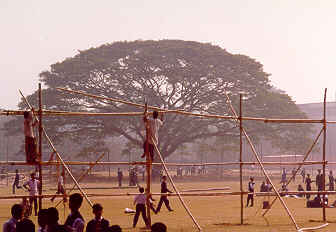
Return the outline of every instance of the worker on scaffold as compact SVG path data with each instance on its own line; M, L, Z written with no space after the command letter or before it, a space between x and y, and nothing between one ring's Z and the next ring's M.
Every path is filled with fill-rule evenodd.
M36 139L35 139L33 127L34 127L37 125L37 121L33 120L33 119L32 115L34 111L32 109L32 112L26 111L24 113L24 127L25 145L26 159L27 163L36 163L37 161L38 153L37 155L37 150Z
M154 143L157 147L158 145L158 132L160 128L163 124L163 113L160 114L160 120L159 117L158 119L159 115L158 111L154 111L153 114L153 119L148 119L146 115L144 118L145 126L148 122L149 130L149 141L145 141L143 146L144 150L144 152L142 156L140 157L144 158L147 150L146 149L146 142L148 142L148 147L150 156L152 161L153 161L154 157Z

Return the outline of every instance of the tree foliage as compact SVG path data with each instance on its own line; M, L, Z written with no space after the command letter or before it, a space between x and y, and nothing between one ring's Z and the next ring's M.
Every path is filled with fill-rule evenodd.
M143 103L147 100L148 104L170 110L179 109L192 112L226 115L231 115L226 103L225 92L229 93L234 105L238 110L239 93L244 92L244 115L264 117L291 118L301 118L305 117L288 95L275 89L270 83L269 74L264 72L262 64L247 56L231 54L218 46L197 42L174 40L116 42L80 52L73 57L51 65L50 71L45 71L40 74L40 80L44 83L43 102L45 108L53 110L102 112L142 112L143 110L128 105L94 99L78 95L67 94L58 92L55 87L69 88L103 96L115 98L138 103ZM48 131L59 144L64 138L80 145L86 150L90 147L104 150L104 139L108 136L123 136L131 143L142 146L144 138L142 117L45 117L44 122ZM165 115L165 122L163 127L160 131L160 148L164 156L168 156L184 143L190 143L215 136L221 136L223 141L238 137L239 132L234 121L193 117L169 113ZM301 150L310 140L310 128L304 127L249 122L243 123L254 138L267 138L277 147L289 150ZM37 91L27 98L36 106L37 102ZM15 122L7 124L7 130L16 131ZM19 103L20 108L25 108L24 102Z

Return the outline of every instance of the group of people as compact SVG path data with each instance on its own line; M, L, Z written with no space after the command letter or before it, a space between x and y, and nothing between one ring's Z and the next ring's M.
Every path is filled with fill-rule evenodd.
M82 195L78 193L75 193L69 196L69 207L71 212L68 216L64 224L59 224L59 215L58 211L54 206L47 209L40 209L38 213L38 232L85 232L121 232L122 230L119 225L110 225L109 221L103 218L103 208L101 204L97 203L93 205L92 210L94 218L88 222L85 229L85 221L79 210L83 201ZM24 207L20 204L14 204L11 209L11 213L12 217L3 225L3 232L35 232L35 225L29 218L24 216ZM158 222L150 226L152 232L166 232L167 228L165 224ZM138 200L140 197L137 197Z

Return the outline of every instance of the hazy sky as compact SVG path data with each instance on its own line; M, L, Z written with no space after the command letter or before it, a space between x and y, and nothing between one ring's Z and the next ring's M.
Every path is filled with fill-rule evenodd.
M336 0L207 0L171 0L167 1L153 0L124 0L120 1L106 0L59 0L55 1L43 0L0 0L0 101L0 108L15 109L19 100L18 88L26 95L30 94L38 87L38 74L54 63L75 55L77 51L116 41L147 39L177 39L209 42L218 45L232 53L241 53L256 59L263 64L266 72L272 74L270 78L273 85L287 92L298 103L320 102L323 98L324 88L328 88L328 101L335 101L336 67L335 63L336 45Z

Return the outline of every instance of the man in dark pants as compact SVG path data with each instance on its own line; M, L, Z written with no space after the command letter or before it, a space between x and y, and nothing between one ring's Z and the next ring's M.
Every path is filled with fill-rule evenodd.
M35 216L37 216L38 209L36 208L38 207L37 203L37 199L38 191L40 183L35 177L35 173L31 173L31 179L24 184L23 187L29 191L29 196L30 194L29 201L31 211L32 209L32 204L34 203Z
M140 194L137 195L134 200L134 204L136 204L136 212L133 221L133 228L135 228L139 217L141 212L144 221L147 227L148 225L149 227L149 223L146 214L146 196L144 193L144 189L145 188L141 187L139 189Z
M254 178L252 177L250 177L250 180L248 184L248 189L249 193L248 194L246 207L250 206L249 205L249 201L251 200L251 207L253 207L254 201L254 197L253 199L254 193L254 185L255 187Z
M169 201L166 195L161 195L160 200L157 207L156 212L157 213L159 212L163 203L164 202L166 206L169 211L174 211L170 208ZM161 193L172 193L172 191L171 191L167 188L167 184L166 181L167 177L165 176L162 177L161 188Z
M18 173L18 169L16 169L15 180L14 178L13 189L13 194L15 194L15 187L19 189L19 188L23 188L19 185L20 178L20 174Z

